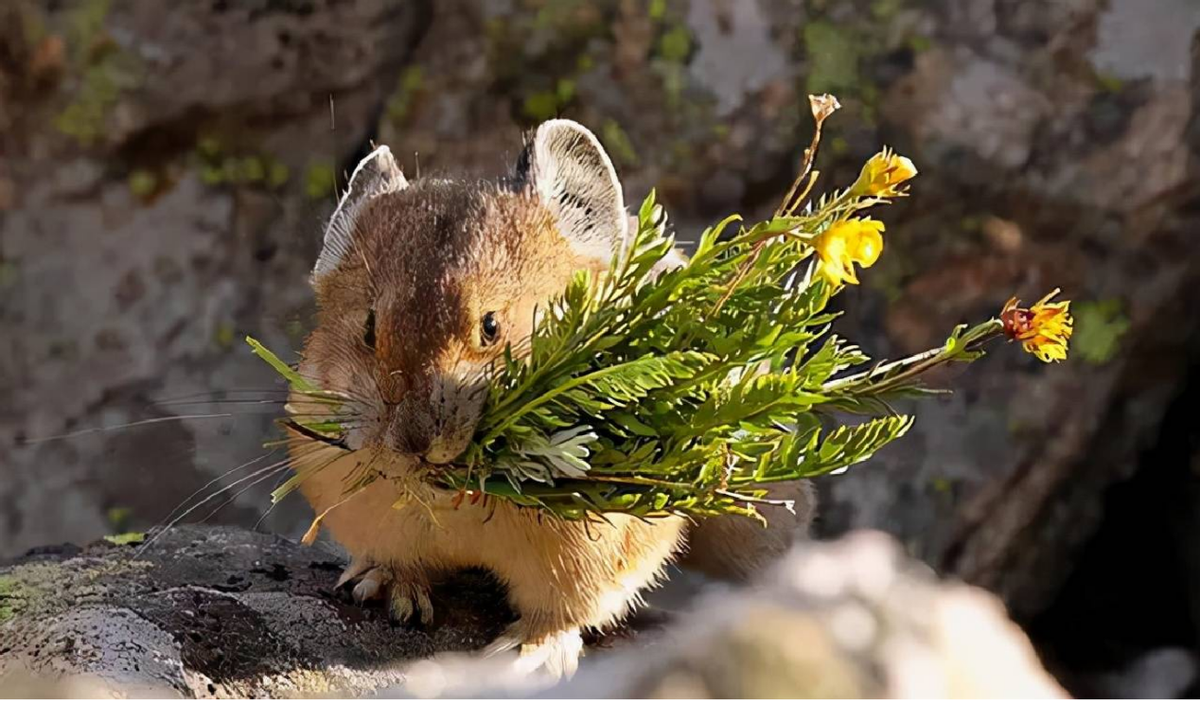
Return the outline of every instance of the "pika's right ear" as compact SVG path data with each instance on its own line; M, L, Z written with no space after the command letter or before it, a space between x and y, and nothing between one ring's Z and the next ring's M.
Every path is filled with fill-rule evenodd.
M610 158L592 132L572 120L555 119L544 123L538 128L522 153L517 165L517 179L532 189L554 216L560 232L578 253L607 263L614 253L625 245L628 227L621 186Z
M353 171L346 191L341 198L325 230L323 247L313 271L314 282L333 270L352 248L356 219L364 205L376 197L404 189L408 183L387 146L379 146L362 160Z

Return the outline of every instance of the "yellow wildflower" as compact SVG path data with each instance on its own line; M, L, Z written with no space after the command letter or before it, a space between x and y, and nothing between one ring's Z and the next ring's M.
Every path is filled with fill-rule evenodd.
M1000 317L1009 340L1021 341L1024 349L1044 362L1055 362L1067 358L1068 343L1073 331L1073 319L1069 312L1069 301L1049 302L1061 291L1056 289L1029 308L1020 308L1018 299L1012 298L1004 305Z
M884 224L876 220L867 218L837 221L814 240L813 244L819 261L816 274L823 276L833 285L845 283L858 284L853 264L866 268L874 264L882 251Z
M864 195L878 197L894 197L904 194L897 187L919 173L910 158L898 155L886 146L882 151L874 156L864 165L857 180L850 191L854 195Z

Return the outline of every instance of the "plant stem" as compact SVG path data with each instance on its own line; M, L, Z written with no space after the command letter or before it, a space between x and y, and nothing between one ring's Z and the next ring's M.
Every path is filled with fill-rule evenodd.
M858 385L866 383L867 388L873 395L891 390L936 367L956 359L964 353L971 352L986 342L1000 335L1003 331L1003 326L999 319L993 319L968 331L953 348L948 348L946 344L902 359L881 365L867 371L825 383L821 388L827 392L853 390ZM871 384L872 378L886 375L886 379Z

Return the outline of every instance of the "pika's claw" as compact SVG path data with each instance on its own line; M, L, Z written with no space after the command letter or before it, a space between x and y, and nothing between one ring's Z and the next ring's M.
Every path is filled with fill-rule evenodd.
M415 618L420 624L432 624L434 619L433 608L430 597L429 586L423 582L405 579L393 581L390 588L391 613L393 618L400 622L408 622Z
M375 567L365 572L362 577L353 588L352 595L355 602L361 605L367 602L381 598L383 591L388 585L391 578L390 574L382 567Z
M334 587L336 589L340 589L345 586L350 582L360 577L370 570L374 569L375 565L368 560L360 559L355 559L351 563L342 573Z
M486 657L519 647L519 656L514 663L515 670L523 674L531 674L540 670L552 679L570 678L577 670L583 647L582 637L579 630L574 628L541 635L530 635L520 620L512 625L483 651Z
M342 574L336 586L340 588L357 579L351 592L354 602L361 605L371 601L386 598L389 602L390 615L399 622L408 622L414 619L423 624L431 624L434 619L429 583L424 577L399 570L362 561L356 561Z

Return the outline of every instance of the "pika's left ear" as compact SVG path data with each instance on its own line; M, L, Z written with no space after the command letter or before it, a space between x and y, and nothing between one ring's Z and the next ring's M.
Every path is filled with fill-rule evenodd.
M352 174L346 189L329 221L324 236L322 250L313 271L313 281L317 280L332 271L353 247L353 240L357 217L364 206L375 198L402 190L409 185L387 146L379 146L359 162Z
M610 158L592 132L572 120L558 119L545 122L538 128L522 154L518 167L518 174L552 212L562 234L580 254L607 262L624 244L627 238L628 227L622 190Z

